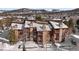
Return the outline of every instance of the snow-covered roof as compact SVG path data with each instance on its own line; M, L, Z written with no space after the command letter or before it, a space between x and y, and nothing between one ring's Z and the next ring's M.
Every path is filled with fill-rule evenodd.
M33 23L29 21L25 21L25 27L24 25L25 28L36 27L37 29L37 31L44 31L45 30L50 31L49 25L44 24L46 25L42 24L40 24L33 22Z
M4 19L0 17L0 20Z
M15 17L20 18L24 18L26 17L20 16L16 16Z
M0 20L2 20L7 17L0 17Z
M35 26L37 29L37 31L42 31L44 29L40 28L43 26L40 24L34 23L33 26Z
M11 25L12 29L23 29L23 24L13 23Z
M25 26L23 27L27 28L34 27L32 22L28 21L25 21Z
M68 26L63 23L59 24L61 23L57 22L50 21L50 22L54 28L55 29L64 28L68 28Z
M29 20L35 20L35 17L31 16L26 18Z
M43 24L33 23L33 27L34 25L37 29L37 31L51 31L51 28L50 30L49 25Z
M63 19L51 19L54 20L59 21Z
M0 16L0 20L7 18L6 16Z

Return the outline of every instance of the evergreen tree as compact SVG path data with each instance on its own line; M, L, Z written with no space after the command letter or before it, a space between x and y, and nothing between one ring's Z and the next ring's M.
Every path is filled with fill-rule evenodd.
M74 26L73 19L68 20L70 21L65 21L62 23L66 24L69 28L74 28Z
M78 26L79 24L79 18L76 23Z
M11 44L17 43L16 42L15 30L9 30L9 33L8 38Z
M75 33L74 22L73 24L73 19L68 20L70 21L64 21L64 25L65 23L68 27L70 32L71 32Z
M2 29L3 24L1 20L0 21L0 26Z
M42 17L39 15L40 16L36 16L36 20L41 21L42 21Z
M71 18L68 22L69 29L70 28L74 28L73 18L72 20Z
M79 28L79 18L76 23L78 30Z
M6 26L10 26L12 22L12 20L8 18L6 20L5 18Z

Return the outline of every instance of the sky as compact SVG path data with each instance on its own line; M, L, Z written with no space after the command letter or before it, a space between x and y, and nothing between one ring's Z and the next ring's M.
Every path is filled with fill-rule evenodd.
M79 0L75 1L77 0L7 0L9 1L5 0L1 0L0 3L0 10L11 10L21 8L26 8L24 7L29 8L38 9L42 8L46 9L49 8L48 10L52 9L50 8L54 9L66 10L70 10L75 8L79 8Z
M17 9L19 8L0 8L0 10L12 10Z
M65 10L71 10L76 8L29 8L32 9L45 9L51 11L53 9ZM0 10L12 10L19 9L21 8L0 8Z

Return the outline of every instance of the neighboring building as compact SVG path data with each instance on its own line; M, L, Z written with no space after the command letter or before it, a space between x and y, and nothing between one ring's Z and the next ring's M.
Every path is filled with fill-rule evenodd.
M50 33L51 29L50 29L48 24L42 24L34 23L34 25L36 28L36 40L34 39L38 44L43 44L44 45L50 41Z
M51 29L50 29L48 24L46 24L35 22L25 21L25 28L24 33L26 33L26 40L30 40L28 41L32 40L39 44L42 43L40 44L45 44L49 42L50 40L50 33Z
M35 27L33 25L34 22L30 21L25 21L24 30L24 32L26 36L26 40L33 40L33 31Z
M63 23L56 22L50 21L49 20L50 25L52 32L51 30L51 35L52 41L56 42L60 42L64 40L65 40L66 35L67 37L68 31L68 27ZM61 35L61 36L60 37L60 35Z
M32 21L36 20L35 19L35 16L27 16L27 20Z
M15 31L15 36L17 41L22 40L23 40L23 24L16 23L12 23L11 25L11 29Z
M12 23L18 23L23 24L25 20L23 19L17 18L16 20L16 18L12 20Z
M33 23L30 19L30 21L28 20L26 21L22 19L17 19L13 21L11 25L11 29L14 30L15 30L15 35L17 40L24 40L22 39L30 40L34 40L30 37L33 36L32 33L33 29L32 31L33 27L33 26L32 22Z

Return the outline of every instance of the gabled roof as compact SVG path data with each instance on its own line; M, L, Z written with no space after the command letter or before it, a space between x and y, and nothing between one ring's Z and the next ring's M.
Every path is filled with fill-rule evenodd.
M37 31L51 31L51 28L50 30L49 25L45 24L43 24L33 23L33 27L34 25L37 29Z
M36 27L37 29L37 31L51 31L49 24L45 24L37 23L29 21L25 21L24 28Z
M51 25L52 25L54 29L66 28L68 28L68 26L63 23L56 22L50 21L49 21Z
M23 29L23 24L13 23L11 25L12 30L13 29L19 29L19 30Z
M63 19L51 19L57 21L61 21Z
M33 20L34 22L35 18L36 17L30 16L26 18L28 19L26 20Z
M34 27L32 22L30 21L25 21L25 23L24 27L27 28Z

